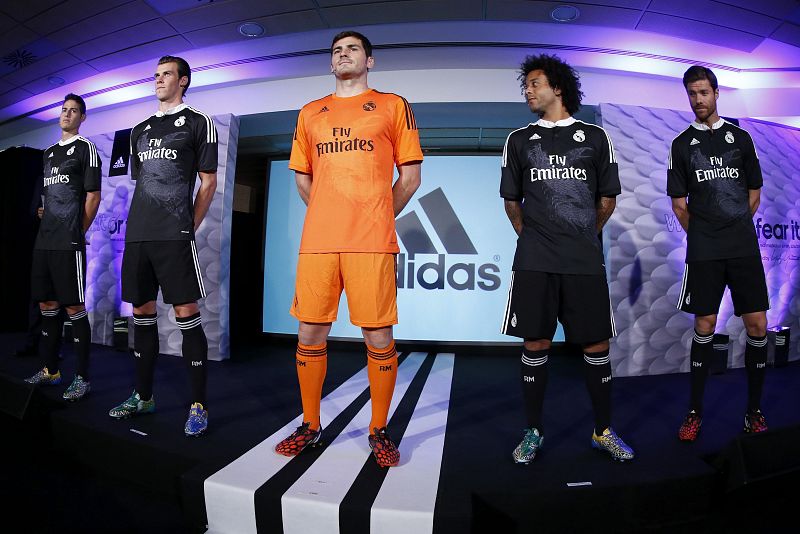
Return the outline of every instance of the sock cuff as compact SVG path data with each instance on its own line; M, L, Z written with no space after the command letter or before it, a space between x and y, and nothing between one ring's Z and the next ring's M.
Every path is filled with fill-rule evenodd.
M139 326L152 326L157 324L157 314L134 314L133 317L134 321L134 325Z
M72 321L76 321L88 316L88 314L87 310L82 310L74 314L68 314L70 320Z
M714 334L713 333L706 335L701 334L694 330L693 341L700 344L712 343Z
M397 356L394 339L387 347L380 349L373 347L367 344L367 352L368 358L375 360L387 360Z
M747 344L756 348L767 347L767 337L765 336L758 337L752 336L748 334L746 341Z
M531 351L524 349L521 357L521 361L523 365L532 366L532 367L539 366L546 364L548 360L548 350L535 351Z
M181 318L182 317L176 317L176 323L180 330L188 330L202 325L201 315L199 312L190 316Z
M315 359L327 357L327 344L323 343L318 345L305 345L298 342L296 354L299 359Z
M589 364L598 366L603 365L610 364L609 350L593 353L584 353L584 361Z
M49 310L51 309L40 309L40 312L43 317L57 317L60 312L60 308Z

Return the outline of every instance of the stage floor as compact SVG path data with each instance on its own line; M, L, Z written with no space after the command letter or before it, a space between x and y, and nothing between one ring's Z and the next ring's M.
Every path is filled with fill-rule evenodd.
M762 405L772 430L760 436L741 436L746 387L743 368L710 377L706 393L706 415L700 437L695 444L679 443L675 434L687 407L688 374L619 378L614 381L614 428L637 452L635 461L619 465L591 448L592 417L578 357L563 346L554 351L545 406L545 447L531 466L514 465L510 456L524 429L518 358L506 348L494 355L483 349L464 347L452 352L419 352L401 345L401 363L388 432L401 447L401 466L387 470L378 468L370 457L365 433L369 412L364 350L357 344L338 344L330 350L323 405L324 446L289 460L272 452L272 446L298 423L301 411L291 344L278 340L238 350L234 361L209 363L209 434L196 440L183 436L183 426L187 413L188 380L180 358L160 356L156 377L156 413L125 421L113 421L106 413L132 391L133 363L130 354L93 345L91 396L70 406L59 400L75 366L70 345L64 345L64 385L38 390L22 424L0 414L1 428L24 434L5 444L4 459L13 454L8 443L26 443L35 450L45 439L42 462L32 472L45 483L66 459L80 483L70 489L69 476L58 477L59 491L42 490L38 496L66 514L77 511L84 498L69 491L85 492L86 500L113 504L113 496L132 493L161 518L164 531L348 533L435 533L560 531L723 530L748 525L778 529L786 489L800 482L798 458L781 461L759 481L751 472L747 481L729 466L740 456L777 451L797 438L800 421L800 364L769 370ZM19 378L33 374L39 366L37 359L8 357L18 336L0 335L0 387L19 392ZM78 531L103 531L112 514L86 503ZM17 464L5 473L4 487L31 487L19 478L32 471ZM153 531L139 520L126 531ZM115 489L99 496L109 479ZM180 503L178 514L168 503Z

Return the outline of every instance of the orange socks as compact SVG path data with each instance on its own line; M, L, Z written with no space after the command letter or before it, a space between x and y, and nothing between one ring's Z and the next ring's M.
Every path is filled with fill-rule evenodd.
M310 428L315 430L320 427L320 407L322 390L327 368L327 347L326 343L319 345L304 345L298 342L296 357L296 364L301 393L303 412L303 421L311 423Z
M387 425L389 407L391 402L397 374L398 358L393 340L387 348L379 349L367 345L368 365L368 376L369 380L372 412L372 417L368 431L372 434L374 428L381 429Z

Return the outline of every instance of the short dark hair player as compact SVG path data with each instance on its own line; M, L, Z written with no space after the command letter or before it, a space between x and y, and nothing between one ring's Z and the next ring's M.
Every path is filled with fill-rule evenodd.
M126 229L126 243L122 268L122 298L134 306L134 353L136 365L136 387L131 397L108 413L114 418L124 418L154 411L153 387L155 363L159 348L156 308L156 298L160 287L164 302L173 306L176 321L182 335L182 352L190 377L192 398L184 431L187 436L199 436L207 430L208 412L206 408L207 344L197 300L206 296L195 240L195 233L207 212L216 190L218 150L217 132L211 117L185 104L183 98L192 78L188 63L180 57L164 56L159 60L154 79L159 108L156 113L135 126L131 132L131 177L136 183ZM199 190L193 199L197 176L200 180Z
M713 353L712 343L719 308L726 285L730 290L735 314L741 316L747 333L745 360L749 388L744 420L745 432L761 432L767 430L766 419L759 409L767 357L766 318L769 302L763 266L752 217L759 205L763 178L752 138L745 130L719 117L717 110L719 94L717 78L708 67L693 66L684 73L683 82L695 119L690 126L672 141L667 179L667 193L672 199L673 210L687 234L686 260L678 308L694 315L694 334L690 351L691 390L689 411L679 430L679 440L695 441L702 423L704 390Z
M74 347L77 359L75 377L63 395L64 400L74 401L83 397L90 391L89 360L91 330L85 305L86 275L86 245L85 234L95 218L100 201L101 179L101 164L96 147L91 141L79 135L79 128L86 118L86 104L81 96L71 93L65 96L59 118L59 125L62 131L61 140L43 151L43 214L33 253L31 288L33 300L38 301L42 318L41 337L38 348L45 367L25 381L32 384L53 385L60 383L59 352L63 327L61 308L65 308L71 322Z

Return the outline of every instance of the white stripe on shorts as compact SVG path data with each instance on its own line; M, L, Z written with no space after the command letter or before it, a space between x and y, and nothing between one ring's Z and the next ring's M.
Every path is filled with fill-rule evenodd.
M79 302L81 303L85 302L84 293L84 284L82 264L82 251L75 251L76 265L76 275L78 287L78 294Z
M510 311L511 297L513 288L514 278L514 271L512 271L509 286L507 301L505 309L503 321L501 327L501 333L505 334L507 331Z
M200 267L195 244L194 240L190 241L193 258L195 267L196 275L201 294L201 297L206 298L206 293L203 282Z

